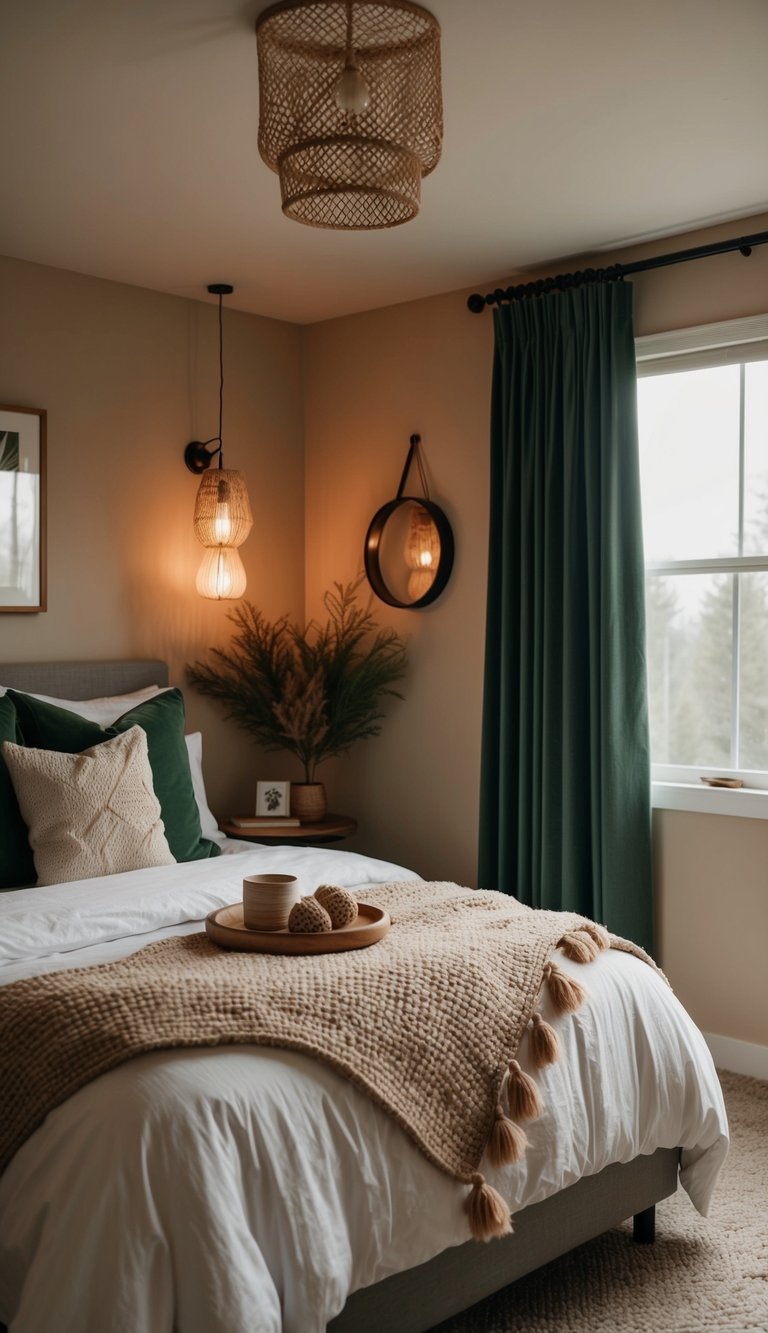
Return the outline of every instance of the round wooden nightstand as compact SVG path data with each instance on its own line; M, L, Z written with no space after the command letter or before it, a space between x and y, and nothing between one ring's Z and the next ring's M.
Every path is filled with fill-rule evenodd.
M260 843L300 844L305 843L329 843L338 841L352 836L358 827L355 819L341 814L328 813L323 820L312 823L273 829L257 828L242 828L228 821L220 822L219 828L230 838Z

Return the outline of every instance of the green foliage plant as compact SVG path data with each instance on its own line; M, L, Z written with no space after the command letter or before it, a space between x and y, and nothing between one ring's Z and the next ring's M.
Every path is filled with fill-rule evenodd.
M403 697L393 686L406 672L405 644L393 629L377 627L370 607L357 604L362 576L349 584L335 583L322 599L329 618L323 625L312 619L303 629L284 615L272 623L246 599L228 615L237 629L229 649L212 649L213 663L197 662L187 668L188 681L202 693L223 703L227 717L257 738L265 750L287 750L302 762L307 783L314 782L317 765L348 750L356 741L377 735L381 731L383 696Z

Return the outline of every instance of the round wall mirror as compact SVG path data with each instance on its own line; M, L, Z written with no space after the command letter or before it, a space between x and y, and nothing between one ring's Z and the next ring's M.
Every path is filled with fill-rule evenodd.
M366 534L364 553L366 575L376 595L389 605L406 609L419 609L433 603L446 586L452 569L454 554L454 542L451 527L443 511L429 499L400 495L379 509L373 518Z

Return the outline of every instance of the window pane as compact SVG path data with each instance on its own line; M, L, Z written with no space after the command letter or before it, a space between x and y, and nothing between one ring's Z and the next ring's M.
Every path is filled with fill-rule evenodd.
M740 580L740 749L738 766L747 769L768 770L768 573L742 574Z
M738 364L646 377L638 380L638 406L645 557L648 561L713 558L738 555L738 460L740 400Z
M731 760L731 658L733 598L733 575L685 575L664 577L649 575L646 584L649 700L652 756L655 763L728 768Z
M745 527L744 553L748 555L768 555L768 360L746 364L745 369Z

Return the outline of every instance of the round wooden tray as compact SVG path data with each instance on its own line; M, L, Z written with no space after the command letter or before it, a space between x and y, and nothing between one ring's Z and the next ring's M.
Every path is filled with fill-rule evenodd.
M358 917L353 923L330 932L312 933L290 932L286 929L278 931L261 931L245 928L243 921L243 903L236 903L213 911L206 917L205 930L213 942L224 948L282 954L317 954L362 948L377 942L388 933L391 923L389 915L382 909L362 903L358 903Z

